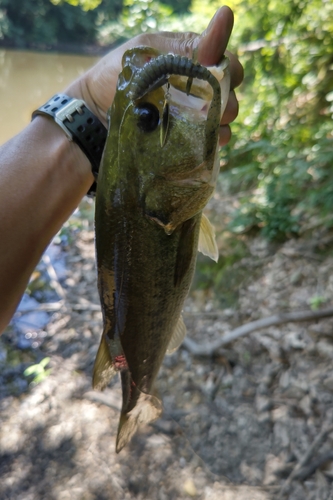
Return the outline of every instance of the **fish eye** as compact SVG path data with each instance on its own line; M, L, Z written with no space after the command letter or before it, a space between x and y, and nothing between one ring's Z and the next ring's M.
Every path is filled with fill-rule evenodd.
M137 117L137 124L140 129L144 132L150 132L154 131L157 127L159 123L159 111L157 107L150 103L142 103L135 107L134 112Z

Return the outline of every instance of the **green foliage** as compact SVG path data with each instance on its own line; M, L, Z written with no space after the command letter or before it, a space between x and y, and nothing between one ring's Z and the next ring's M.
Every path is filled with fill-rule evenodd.
M289 202L284 203L283 199L279 199L278 201L274 201L271 206L261 206L260 204L245 202L229 224L229 228L237 233L243 233L255 227L262 228L262 235L270 240L283 241L286 237L290 237L298 235L299 229L299 217L292 214Z
M60 47L74 47L75 52L83 45L101 44L105 45L126 39L147 31L158 31L166 20L169 29L175 19L172 15L174 9L178 12L186 12L192 0L165 0L161 3L151 0L1 0L0 15L0 43L7 45L25 48L43 48L51 46ZM176 29L183 29L177 25Z
M63 3L67 3L73 6L79 6L85 11L92 10L99 6L101 4L102 0L51 0L51 1L54 5L58 5Z
M160 27L163 19L168 18L172 13L172 8L164 4L151 0L124 0L122 11L117 19L101 26L100 33L100 40L104 43L113 43L117 40L128 39L142 33L149 32L156 32Z
M312 297L311 297L309 301L309 304L312 310L318 310L321 306L327 302L327 298L323 296L319 296L317 295Z
M161 0L161 3L171 7L172 11L176 14L181 14L189 12L189 11L191 4L191 0Z
M54 45L59 43L64 44L87 44L95 39L97 31L96 25L97 11L86 12L81 9L65 3L58 6L54 5L48 0L23 0L2 0L2 17L0 17L0 29L1 37L4 43L24 48L38 47Z
M314 213L322 217L333 212L333 136L332 132L333 22L333 7L332 2L291 0L283 2L271 1L267 4L253 0L239 2L237 12L233 42L238 51L245 70L245 80L240 93L240 115L233 128L234 138L224 155L230 169L222 176L231 191L243 193L240 206L230 227L239 231L257 226L267 238L279 240L297 235L304 220Z
M51 0L54 5L58 5L66 2L67 3L74 6L80 6L84 11L92 10L101 5L103 0ZM171 8L172 12L179 13L187 12L191 4L191 0L165 0L161 2ZM135 2L124 2L125 10L129 5L140 7L140 2Z
M225 236L223 240L223 249L220 253L219 259L217 263L199 253L197 261L196 271L192 288L194 290L208 290L214 287L219 306L230 307L234 305L238 298L238 290L240 286L249 275L249 269L240 264L240 260L246 256L247 250L243 242L239 239L233 237L229 238Z
M51 372L51 369L46 369L46 367L49 363L50 362L50 358L48 357L44 357L39 363L35 364L32 365L25 369L24 373L23 371L24 376L28 377L32 377L31 385L36 385L41 382L47 377L48 377Z
M87 45L96 44L100 27L111 19L115 19L122 9L122 0L18 0L1 0L0 19L0 43L7 45L25 48L43 48L52 46L68 48L72 48L76 51Z

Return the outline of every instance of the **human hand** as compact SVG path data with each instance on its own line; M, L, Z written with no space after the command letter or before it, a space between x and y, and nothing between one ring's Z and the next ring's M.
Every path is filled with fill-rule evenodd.
M142 34L130 40L108 54L86 73L72 84L65 92L74 97L83 99L91 110L106 124L106 113L114 98L118 76L122 68L121 63L124 52L129 49L136 46L150 46L164 53L173 53L191 57L194 49L198 48L198 61L205 66L211 66L219 63L226 49L233 26L233 12L227 7L223 7L218 10L205 31L200 35L193 33L176 33L166 32ZM220 146L227 144L231 136L229 124L235 119L238 113L238 103L233 89L239 85L243 78L243 68L235 56L227 52L230 62L231 87L227 105L221 120L220 135Z

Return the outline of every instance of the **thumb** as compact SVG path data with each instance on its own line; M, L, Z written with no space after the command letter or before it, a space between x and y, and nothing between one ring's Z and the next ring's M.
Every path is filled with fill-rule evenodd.
M164 32L153 34L147 34L141 35L142 39L144 45L151 46L165 53L169 52L186 56L191 58L194 49L198 49L198 61L205 66L211 66L219 63L225 51L232 31L234 18L233 13L229 7L225 6L218 10L210 22L208 26L201 35L192 32L178 33ZM138 39L134 39L129 42L133 46L138 43Z
M206 30L202 34L199 38L198 43L198 61L204 65L209 66L218 64L225 52L233 27L234 18L233 13L229 7L225 6L217 11Z

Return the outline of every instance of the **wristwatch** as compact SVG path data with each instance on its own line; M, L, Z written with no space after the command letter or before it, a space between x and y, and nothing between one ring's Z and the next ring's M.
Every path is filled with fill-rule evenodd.
M75 142L85 154L91 163L92 167L92 172L95 178L95 181L89 190L87 194L92 195L96 194L96 183L100 164L107 136L107 130L101 122L88 108L83 100L72 98L64 94L56 94L50 100L33 112L32 116L32 120L39 115L50 116L62 129L69 140Z

